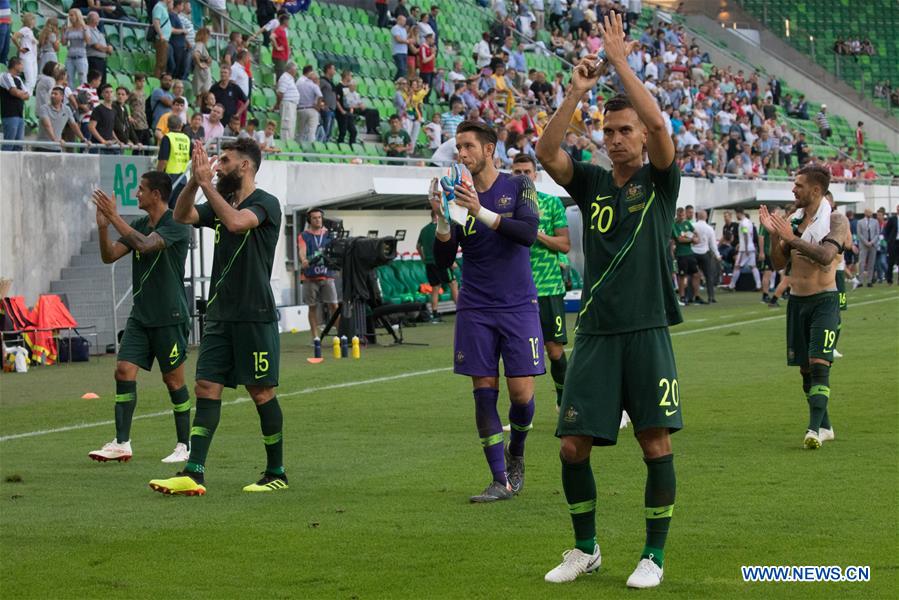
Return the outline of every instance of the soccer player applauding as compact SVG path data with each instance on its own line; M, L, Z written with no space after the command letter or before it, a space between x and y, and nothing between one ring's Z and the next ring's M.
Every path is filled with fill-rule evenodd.
M455 137L460 161L472 172L474 190L464 183L455 187L456 204L468 210L465 224L451 226L444 217L438 198L431 198L431 206L439 215L434 246L435 260L438 268L450 268L460 243L464 259L455 326L454 372L472 377L477 428L493 480L481 494L471 497L471 502L489 502L508 499L522 489L524 476L524 445L534 414L534 376L544 373L543 346L535 286L531 274L529 248L537 238L538 218L536 192L530 178L499 173L494 165L493 156L497 141L496 133L486 125L465 121L458 126ZM502 356L511 403L509 417L511 425L510 442L504 453L504 435L497 405L499 391L498 362Z
M627 58L634 43L625 43L621 16L614 13L604 19L603 36L607 59L618 73L627 95L610 99L605 106L604 135L613 170L572 160L560 147L566 130L581 97L598 83L599 71L596 55L585 56L573 71L569 92L537 144L538 159L553 179L567 189L582 212L585 282L572 356L568 366L557 431L561 439L562 482L574 528L575 548L565 553L563 562L544 576L548 582L566 582L599 568L601 559L595 528L596 488L589 458L594 445L615 445L623 408L630 415L648 470L645 494L646 542L640 560L626 585L639 588L659 586L663 577L663 551L675 499L675 479L670 434L683 426L676 368L667 326L682 322L671 280L668 251L681 175L674 160L675 149L655 100L628 66ZM643 164L644 146L648 152L649 164Z
M261 164L261 150L256 142L246 137L221 145L221 153L216 161L210 161L201 143L196 141L192 161L192 175L179 197L174 212L176 221L213 229L215 240L210 293L207 302L207 320L198 358L196 377L196 412L191 433L190 455L185 469L172 478L150 481L150 487L161 493L192 496L205 494L205 464L211 441L220 419L222 388L244 385L255 404L259 415L267 459L266 469L261 479L242 488L248 492L270 492L288 488L283 462L282 412L275 394L279 373L280 343L274 298L269 284L281 224L281 209L277 198L255 186L255 178ZM208 202L195 207L193 200L201 188ZM213 170L219 177L213 185Z

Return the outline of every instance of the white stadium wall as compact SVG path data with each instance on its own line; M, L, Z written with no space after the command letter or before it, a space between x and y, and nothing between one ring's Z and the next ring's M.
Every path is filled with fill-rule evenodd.
M2 152L0 159L0 277L13 279L11 294L24 296L29 305L48 289L50 280L56 279L95 227L94 210L90 202L90 193L100 182L100 160L112 160L106 157L23 152L19 153ZM259 172L257 184L279 198L286 213L299 209L341 202L341 210L328 213L341 217L353 235L366 235L369 230L378 230L379 235L392 235L396 229L407 229L407 239L399 245L399 252L412 252L420 228L428 219L424 194L430 179L444 171L435 167L383 166L266 161ZM678 204L709 208L731 205L763 193L790 194L791 184L784 182L761 182L683 178ZM359 211L346 209L348 199L372 197L376 178L379 187L408 188L404 194L421 196L421 211ZM899 187L858 185L854 194L843 184L833 184L833 190L839 202L841 198L859 202L855 208L887 206L892 209L899 200ZM283 305L292 303L293 279L287 246L296 242L286 239L278 247L272 278L276 300ZM205 238L204 253L207 273L211 271L212 241L208 234ZM562 190L551 181L539 181L537 187L544 192L562 194Z

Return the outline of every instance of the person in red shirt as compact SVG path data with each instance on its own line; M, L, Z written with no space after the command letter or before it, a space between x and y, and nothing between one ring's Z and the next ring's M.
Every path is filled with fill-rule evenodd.
M856 148L856 157L860 162L863 158L864 136L863 126L863 122L859 120L855 134Z
M841 159L830 162L832 163L829 166L831 174L834 179L842 179L845 175L843 163Z
M272 45L272 58L273 64L276 74L276 81L286 69L286 65L290 58L290 51L288 37L288 24L291 17L286 13L282 13L278 18L279 24L272 33L271 39Z
M434 46L434 33L428 33L423 42L419 47L418 53L419 75L423 82L428 87L428 91L424 98L424 102L428 102L432 87L435 73L437 49Z

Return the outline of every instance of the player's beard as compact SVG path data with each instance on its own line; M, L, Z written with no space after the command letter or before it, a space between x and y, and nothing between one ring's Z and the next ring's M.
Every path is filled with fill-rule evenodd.
M240 190L242 179L236 171L231 171L233 172L220 174L216 183L216 189L225 199L230 201L234 195Z

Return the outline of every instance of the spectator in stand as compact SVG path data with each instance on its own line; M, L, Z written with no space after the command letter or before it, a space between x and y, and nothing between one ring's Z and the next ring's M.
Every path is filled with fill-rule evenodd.
M192 52L193 80L192 80L194 95L198 106L200 103L200 98L211 89L212 83L210 67L212 63L212 58L208 51L207 44L210 37L210 33L209 29L205 27L201 27L196 33L194 46Z
M822 104L819 111L816 116L815 119L819 129L819 134L822 139L826 141L832 134L832 130L829 124L826 114L827 108L826 104Z
M251 61L250 52L245 49L241 49L238 53L234 63L232 64L230 74L232 82L239 87L245 98L238 100L238 108L237 113L241 118L242 124L245 119L244 115L249 106L252 88Z
M241 137L242 130L240 121L240 117L237 115L232 115L224 132L224 137L237 138Z
M158 0L153 7L151 14L151 25L153 29L155 49L155 58L154 77L160 78L163 73L167 70L169 55L169 40L172 34L173 26L169 14L172 7L172 0Z
M388 131L384 133L382 139L385 152L388 157L393 157L406 158L411 151L412 141L409 133L401 127L401 120L400 116L395 114L390 117L388 122L390 127Z
M430 8L430 15L428 23L433 31L435 35L434 42L434 46L435 50L439 49L439 26L438 24L439 8L437 5L432 5Z
M26 90L32 94L37 81L38 73L38 42L34 32L36 25L36 18L34 14L30 13L25 13L22 17L22 26L12 37L12 41L18 49L18 54L23 62L23 78Z
M356 82L351 80L349 86L349 91L345 92L346 102L348 106L352 109L354 116L361 115L365 118L367 134L378 134L380 125L380 116L378 110L371 108L367 108L356 88Z
M93 111L100 102L98 91L101 78L100 74L94 71L89 71L87 77L87 81L83 83L75 91L79 112L81 129L84 136L90 138L91 134L89 129L90 119Z
M341 74L341 79L335 89L337 101L337 116L338 134L337 143L342 144L348 132L350 146L356 143L357 131L355 123L355 114L353 106L349 101L349 96L351 92L352 72L348 70L344 70Z
M134 89L130 92L127 103L130 111L130 120L132 129L139 143L145 145L150 145L153 139L153 135L149 127L146 111L146 98L144 90L146 81L145 75L141 74L137 74L134 79Z
M282 151L275 145L275 137L276 123L271 120L267 121L264 131L256 132L255 139L264 153L273 153Z
M40 112L40 108L50 103L50 97L52 89L56 86L55 74L58 67L57 63L53 62L49 62L43 66L42 72L35 87L34 95L35 101L34 107L36 112Z
M116 112L113 106L114 98L114 90L110 84L100 85L101 102L93 110L91 114L88 127L92 143L99 144L107 147L98 149L99 154L121 154L122 141L115 136L115 128Z
M320 118L319 108L323 105L321 90L316 82L318 77L314 69L310 64L303 67L303 73L296 83L299 96L298 125L298 134L301 142L314 142Z
M463 111L465 110L462 101L456 100L450 104L450 111L444 113L441 117L442 136L444 140L454 139L458 125L464 121Z
M65 90L58 86L53 88L50 94L50 102L40 107L37 114L39 121L38 141L54 142L60 145L60 149L49 147L37 147L36 151L53 152L58 152L64 147L65 143L62 136L67 127L83 143L90 143L82 134L79 126L75 119L70 107L64 103Z
M272 33L272 48L271 53L273 64L275 71L276 80L280 80L281 74L285 72L287 64L290 59L290 48L288 36L288 27L290 19L290 15L286 13L281 13L278 18L278 26Z
M189 124L182 128L182 132L190 138L191 142L198 141L203 142L206 136L205 130L203 127L203 114L199 112L194 112L191 117Z
M490 33L484 32L481 39L474 46L472 52L478 70L481 70L487 67L490 63L493 57L489 42L490 38Z
M232 31L229 36L229 41L221 58L221 63L230 65L236 60L237 54L244 47L243 40L241 33L237 31Z
M54 16L46 19L45 23L38 37L38 66L39 70L43 70L44 66L49 62L59 63L58 53L61 41L61 37L58 22Z
M171 74L167 73L163 73L160 79L160 87L152 91L149 102L150 113L148 116L148 125L155 128L155 125L163 114L171 110L175 96L171 90L173 82Z
M800 94L798 102L796 104L789 113L790 116L803 120L809 120L808 109L808 103L805 99L804 95Z
M169 39L169 48L166 66L166 70L174 75L172 76L177 79L186 78L189 71L186 71L187 64L190 52L187 44L186 31L182 25L181 9L184 0L172 0L169 10L169 18L172 29Z
M169 117L173 115L178 117L181 124L186 123L188 113L185 99L179 96L174 98L171 111L164 113L158 120L155 127L155 136L157 143L169 133L168 123Z
M394 62L396 68L395 79L404 78L407 74L408 38L408 34L406 28L406 17L400 13L396 18L396 24L391 28L392 46L392 54Z
M129 91L125 86L120 86L115 90L116 100L113 104L113 108L115 111L115 120L114 129L116 137L124 143L130 146L138 145L140 143L132 126L128 106Z
M67 26L62 35L63 42L67 47L66 67L68 76L69 85L76 89L84 82L88 72L88 64L86 52L87 45L90 41L90 35L82 14L79 10L73 8L69 11Z
M865 134L863 128L864 124L862 121L858 121L857 125L857 129L855 131L856 155L857 160L859 161L863 160L863 151L865 140Z
M325 142L330 140L337 110L337 98L334 87L333 79L336 73L336 66L332 63L327 63L323 68L319 83L323 105L321 112L319 135L318 141Z
M226 0L207 0L206 3L210 9L209 14L212 19L215 32L220 33L225 33L225 27L226 5Z
M277 81L275 110L280 110L281 117L280 121L281 125L280 138L284 140L294 140L296 133L296 124L299 96L296 85L297 67L294 62L288 61Z
M388 23L388 0L375 0L375 6L377 14L377 26L383 28L387 27Z
M224 108L223 120L230 121L230 118L235 115L239 117L245 112L248 106L248 99L241 87L231 80L232 67L225 64L220 65L220 79L211 87L211 92L215 97L217 103L221 104ZM242 55L238 52L238 57Z
M419 71L421 79L427 91L424 97L424 102L428 102L434 79L437 52L434 46L434 33L425 34L424 40L419 47Z
M440 114L435 112L432 116L432 120L423 127L427 140L428 138L428 148L432 153L437 150L442 142L442 133L441 118Z
M0 118L2 125L4 140L24 140L24 111L25 101L30 98L30 94L27 90L22 75L24 67L21 59L16 56L8 60L6 73L0 74ZM21 151L21 146L4 144L2 149L6 151Z
M88 13L86 23L89 34L89 40L86 52L88 68L101 73L101 85L106 85L107 67L107 56L113 53L113 47L107 43L106 37L100 27L100 17L97 12L93 11Z
M803 166L809 161L810 157L807 143L805 140L805 133L800 131L799 137L793 145L797 160L797 167L801 168Z
M204 142L208 142L224 136L225 130L222 120L224 115L225 108L221 103L216 103L211 109L209 114L203 116L202 124L205 134Z

